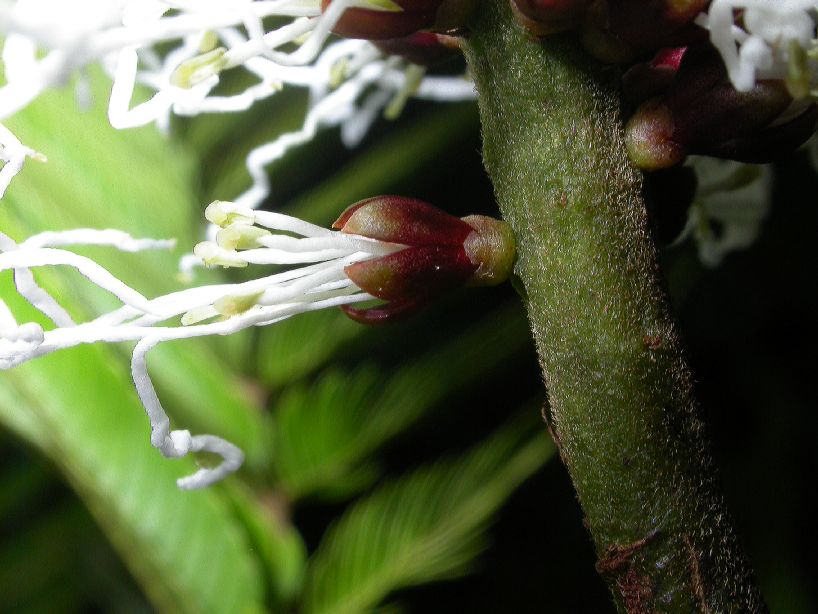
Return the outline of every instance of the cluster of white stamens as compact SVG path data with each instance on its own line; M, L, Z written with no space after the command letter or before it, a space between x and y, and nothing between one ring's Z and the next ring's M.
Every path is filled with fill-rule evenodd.
M154 123L167 130L171 115L239 112L289 86L309 88L310 97L303 127L251 152L246 162L254 184L238 202L255 208L270 191L265 168L291 148L310 140L320 127L341 126L345 144L356 145L389 102L404 99L407 94L439 100L458 100L474 98L473 84L461 77L428 77L418 82L416 71L404 60L386 56L368 41L350 40L324 45L344 11L352 6L380 10L398 9L390 0L334 0L322 14L319 0L78 0L70 2L59 0L0 0L0 37L4 37L2 59L5 84L0 85L0 122L22 109L46 89L63 85L76 76L79 102L86 98L85 67L99 61L114 80L108 107L109 122L118 129ZM242 91L226 94L214 93L220 73L241 66L257 79ZM14 143L5 132L0 132L0 154L6 163L1 180L7 183L20 166L22 158L11 154L6 143ZM275 17L292 20L266 32L263 19ZM148 98L134 103L136 85L148 88Z
M237 447L215 436L173 431L148 375L147 351L163 341L216 334L225 335L253 326L264 326L303 312L372 299L345 277L344 266L395 251L402 247L334 232L279 214L253 211L270 192L266 167L292 148L310 140L321 127L340 126L344 144L355 146L385 108L392 115L410 95L437 100L458 100L474 98L473 84L461 77L424 77L424 71L399 58L387 56L367 40L326 41L344 11L353 6L379 10L398 10L390 0L334 0L323 14L318 0L0 0L0 36L2 47L0 78L0 122L24 108L44 91L74 81L79 104L88 103L87 67L99 62L113 80L107 115L113 128L128 128L153 123L167 131L171 115L241 112L289 85L308 89L309 99L303 126L251 151L246 161L253 185L233 203L216 203L207 209L213 241L202 243L182 262L226 266L257 264L304 265L248 282L194 287L149 300L90 259L63 248L72 245L101 244L132 251L170 246L167 242L135 239L117 231L80 230L36 235L19 244L0 232L0 271L12 269L17 292L52 322L52 328L18 320L0 297L0 370L51 352L84 343L136 341L132 359L133 380L152 424L151 443L169 458L207 450L224 458L221 464L178 481L181 488L202 488L240 467L244 455ZM122 301L121 308L77 324L59 301L36 283L32 267L68 265ZM44 160L0 123L0 197L28 157ZM241 66L256 79L242 91L224 93L216 90L222 72ZM281 18L276 28L267 32L264 19Z
M0 298L0 369L8 369L31 359L58 350L86 343L137 341L132 358L132 375L140 398L148 414L152 428L151 443L167 457L181 457L191 452L206 451L222 456L223 462L215 468L204 468L178 482L180 487L188 489L205 487L237 469L244 459L240 449L213 435L192 435L187 431L173 431L152 384L147 367L147 351L165 341L210 335L226 335L251 327L271 324L304 312L373 299L345 277L344 266L388 254L404 247L328 230L282 214L252 210L231 203L217 202L207 207L209 221L222 227L215 243L201 243L196 249L208 265L243 266L250 264L303 265L243 283L200 286L149 299L92 260L63 248L74 245L107 245L127 251L170 247L173 242L137 239L118 231L88 229L37 234L19 244L0 232L0 271L13 270L17 292L51 321L54 327L45 329L34 322L18 323L7 304ZM57 300L35 282L31 268L64 265L75 268L92 283L116 296L123 306L83 323L76 323Z
M723 58L733 85L738 91L749 91L759 79L779 79L786 80L792 92L799 97L810 95L814 96L818 73L818 42L816 38L816 24L814 19L818 8L818 0L712 0L707 13L699 16L697 23L710 31L711 40ZM736 11L741 11L741 27L735 23Z

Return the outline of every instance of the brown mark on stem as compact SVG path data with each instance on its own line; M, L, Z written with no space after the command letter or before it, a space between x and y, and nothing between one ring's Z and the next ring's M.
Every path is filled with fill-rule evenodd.
M625 609L628 614L652 614L657 611L652 607L653 593L649 577L638 573L633 567L629 567L624 576L616 580L616 586L620 593Z
M596 564L597 571L602 574L615 574L621 571L624 566L630 566L632 557L652 541L657 538L660 532L659 529L653 529L644 537L632 543L623 545L615 544L608 546L605 554Z
M653 607L653 592L650 577L639 572L634 565L634 558L639 552L659 535L659 529L654 529L644 537L632 543L623 545L615 544L608 547L605 553L596 564L596 569L601 575L612 577L615 581L615 586L622 600L625 610L629 614L651 614L656 611Z
M711 611L706 602L699 560L699 555L688 534L684 534L682 537L688 553L693 593L699 606L699 611L703 614L711 614Z
M658 335L646 335L643 337L643 341L647 349L652 350L656 350L660 348L663 344L662 338Z
M543 404L541 411L541 415L547 427L548 431L554 442L561 456L562 456L562 442L558 432L553 425L551 406L549 401L547 398Z

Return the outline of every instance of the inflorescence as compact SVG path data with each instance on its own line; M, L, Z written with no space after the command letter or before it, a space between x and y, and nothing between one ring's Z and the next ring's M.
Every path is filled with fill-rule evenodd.
M396 197L370 198L347 209L330 231L279 213L256 210L271 192L266 167L294 147L310 140L322 127L339 126L344 144L356 145L381 113L394 116L409 96L438 100L473 99L473 84L464 76L429 75L426 67L457 52L472 0L0 0L3 83L0 87L0 122L12 116L49 89L73 83L79 104L88 102L88 69L99 63L112 78L107 118L117 130L151 124L168 131L171 116L240 112L288 87L305 88L310 94L302 127L250 151L245 162L253 184L233 202L215 202L205 210L212 231L184 262L226 267L278 265L285 269L244 282L193 287L149 299L92 260L67 248L103 244L123 251L170 248L173 241L134 238L121 231L84 229L41 233L18 243L0 231L0 271L12 270L17 292L52 324L20 323L0 298L0 370L61 349L96 342L136 342L131 363L133 379L152 426L151 443L169 458L206 450L222 457L222 463L179 480L180 488L203 488L237 469L244 459L241 450L219 437L172 429L149 376L146 354L160 342L206 335L224 335L326 307L340 307L353 319L372 325L411 313L453 286L498 284L509 276L514 260L514 239L506 224L480 216L457 219L418 201ZM651 172L676 167L692 153L756 163L802 144L818 124L818 43L816 39L817 0L510 0L520 22L536 37L573 29L589 53L603 61L622 65L628 151L635 165ZM747 174L730 161L701 176L684 236L696 236L704 261L715 265L725 253L752 240L766 211L769 170ZM32 268L67 265L120 300L120 308L77 323L56 298L37 284ZM46 160L0 124L0 197L28 158ZM222 73L241 67L255 79L241 91L226 93L219 87ZM718 242L708 234L713 219L728 229ZM756 204L748 216L734 204L749 197ZM363 309L352 305L374 299L387 303ZM728 187L727 200L716 195Z
M321 127L340 126L345 144L352 146L361 140L385 106L410 96L434 100L474 99L473 84L462 76L424 76L424 68L405 59L420 61L413 41L404 42L405 55L394 55L394 45L386 51L369 40L351 39L329 42L331 35L349 10L382 18L408 13L390 0L337 0L322 7L321 0L80 0L71 3L56 0L0 1L0 37L4 38L2 53L4 85L0 86L0 122L22 109L48 89L65 85L75 79L77 96L80 103L87 101L87 69L99 62L114 79L107 112L114 128L127 128L154 123L167 131L171 115L240 112L290 86L309 90L309 102L302 128L252 150L246 159L253 186L237 200L245 206L257 207L270 191L265 167L294 147L310 140ZM6 129L0 130L0 160L6 163L0 177L0 196L28 152ZM256 79L239 93L218 94L221 73L241 66ZM452 41L432 34L434 45L422 40L422 48L434 47L440 55L451 51ZM137 85L151 92L146 100L133 102ZM391 30L373 38L392 39ZM441 0L427 1L428 6L440 6ZM278 23L278 27L267 29L267 23Z
M206 210L214 241L202 243L183 261L225 266L272 264L301 266L241 284L224 284L191 288L149 300L93 261L64 248L73 245L106 245L128 251L169 247L169 242L135 239L119 231L82 229L67 232L39 234L19 243L0 233L0 270L13 270L16 290L54 324L48 330L33 322L18 323L8 306L0 298L0 369L7 369L38 356L82 343L137 341L132 360L133 378L152 425L151 443L169 458L205 450L222 456L222 464L178 481L181 488L200 488L216 481L242 465L242 451L218 437L172 430L148 374L146 355L153 346L168 340L231 332L281 321L297 313L374 299L346 277L345 268L405 247L324 229L279 214L254 211L271 190L265 167L296 146L310 140L322 127L340 126L343 143L354 147L383 111L394 116L409 96L444 101L474 98L473 84L462 76L427 76L425 66L457 50L455 38L415 30L434 26L444 0L425 0L422 11L388 0L81 0L69 3L52 0L4 0L0 2L3 83L0 87L0 122L24 108L46 90L73 82L79 104L88 103L88 69L99 63L113 79L107 114L113 128L124 129L152 123L167 131L171 115L240 112L290 86L307 89L309 98L302 128L253 149L245 160L253 185L233 203L215 203ZM123 302L119 309L77 324L55 298L37 284L31 269L49 265L69 265ZM28 158L46 160L0 124L0 197ZM218 89L221 74L240 66L256 80L241 91L225 94ZM369 24L365 36L339 40L329 38L364 20Z
M219 234L219 244L201 243L196 249L206 264L228 266L277 263L302 266L242 283L199 286L149 299L92 260L65 248L83 245L107 245L120 250L133 251L171 247L174 242L138 239L117 231L85 229L38 234L18 243L0 232L0 271L13 270L17 292L51 321L54 327L46 329L34 322L18 323L6 304L0 299L0 369L7 369L55 351L87 343L136 341L131 362L133 381L151 422L151 443L166 457L181 457L191 452L209 451L224 458L218 467L201 469L194 475L178 480L181 488L203 488L241 466L244 454L233 445L213 435L190 435L189 431L170 430L170 422L158 398L148 373L147 354L154 346L165 341L211 335L226 335L254 326L265 326L305 312L372 299L344 276L345 266L392 252L399 247L333 232L281 214L258 212L226 203L215 203L208 208L208 215L213 221L232 220ZM58 300L35 283L32 268L63 265L75 268L91 283L113 294L122 306L85 322L75 322Z
M13 270L17 292L54 324L48 330L34 322L18 323L7 304L0 298L0 370L9 369L37 357L81 344L136 341L131 360L132 377L152 425L151 442L164 456L174 458L205 450L223 457L220 466L203 469L177 482L182 489L203 488L237 469L243 462L243 453L232 444L214 435L192 435L186 430L173 430L148 374L147 353L161 342L210 335L228 335L244 329L274 324L299 313L381 299L403 306L349 311L351 317L367 323L380 323L407 310L406 304L415 310L445 290L461 285L494 285L508 278L514 258L514 239L505 223L479 215L460 220L419 201L397 197L375 197L352 206L336 223L340 230L329 230L280 213L253 210L235 203L213 202L205 211L206 218L219 228L215 242L202 242L193 250L207 266L235 267L282 265L293 268L241 283L198 286L149 299L92 260L66 249L71 246L104 245L131 252L173 247L173 241L134 238L120 231L87 229L41 233L18 243L0 232L0 271ZM123 305L86 322L75 322L57 299L36 283L31 269L48 266L72 266L91 283L113 294Z

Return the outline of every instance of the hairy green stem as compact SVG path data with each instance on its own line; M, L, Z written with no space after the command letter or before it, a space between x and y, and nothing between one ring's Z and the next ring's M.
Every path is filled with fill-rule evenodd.
M692 392L691 378L667 305L641 191L641 175L630 165L625 153L615 70L601 67L584 55L572 37L553 37L537 42L514 22L506 0L484 0L473 20L465 51L478 91L484 143L484 157L502 213L516 231L519 259L516 269L527 291L529 315L549 396L549 422L563 460L570 472L599 556L597 568L608 581L621 612L757 612L766 609L737 541L715 477L713 463Z

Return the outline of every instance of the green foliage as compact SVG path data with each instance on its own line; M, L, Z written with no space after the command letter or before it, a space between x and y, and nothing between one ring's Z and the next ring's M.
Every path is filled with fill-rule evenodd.
M0 383L0 416L7 426L49 455L87 505L155 605L168 612L257 612L263 605L261 570L248 546L246 531L218 489L186 495L175 489L174 479L196 468L190 460L167 462L149 445L146 417L131 387L126 347L81 347L30 363L4 374ZM121 134L106 127L103 109L98 107L85 114L65 114L63 108L74 103L69 92L46 95L10 123L15 130L51 156L48 165L28 167L9 190L0 210L3 231L21 239L40 230L88 226L100 228L121 226L125 219L132 234L144 236L174 236L189 244L199 225L192 184L190 155L150 129ZM199 344L197 358L184 358L181 348L167 348L163 354L175 368L154 370L159 388L176 390L181 402L168 404L178 415L196 413L201 424L210 424L214 432L229 434L252 455L259 450L264 431L260 414L235 385L236 376L214 351L212 344ZM149 295L161 293L177 285L171 274L179 254L107 254L100 248L93 253L114 271ZM61 297L72 315L85 316L111 304L103 293L86 292L82 278L65 271L38 271L38 280ZM38 319L31 309L15 301L8 276L0 280L3 296L23 319ZM103 83L97 82L97 100L104 100ZM213 394L202 404L200 388ZM164 359L158 352L152 367ZM216 405L221 413L207 414Z
M474 558L485 546L484 530L492 515L517 485L542 465L553 451L542 433L532 439L519 425L504 430L459 459L439 462L386 485L353 506L329 532L310 564L305 595L305 612L312 614L353 614L367 611L391 592L403 587L455 577L465 572Z
M461 337L444 341L436 348L391 372L373 365L363 365L350 372L330 371L309 384L290 387L274 407L275 421L273 451L276 471L290 497L296 498L311 494L319 494L330 498L346 496L377 478L380 473L370 458L371 453L408 428L445 399L490 373L496 366L506 360L525 343L527 330L517 309L508 307L491 314Z
M265 576L270 601L276 610L293 604L301 591L306 563L306 548L299 533L282 514L284 503L277 492L255 493L248 488L233 483L226 486L228 498L236 515L244 525L248 532L251 548L258 556L266 570ZM260 499L265 496L269 499L266 503Z
M394 480L385 455L394 441L412 436L412 427L459 408L472 385L488 380L527 343L526 325L520 308L502 305L471 327L467 318L455 327L431 321L420 338L410 325L367 333L336 311L313 313L264 330L227 339L188 340L165 345L150 353L149 365L159 393L176 427L219 434L240 445L248 457L243 471L225 484L200 492L180 492L174 480L195 470L195 459L167 460L149 445L148 423L129 378L130 346L83 346L48 356L1 374L0 424L28 447L23 451L0 440L0 454L16 460L0 474L0 603L28 612L46 611L283 612L353 607L387 613L409 611L400 603L381 603L398 588L463 574L488 541L485 531L501 505L521 481L541 467L551 452L544 439L531 440L531 429L515 426L469 452ZM150 128L117 133L107 126L101 102L106 99L106 81L95 74L92 83L97 104L87 114L74 114L71 91L48 94L7 123L27 143L49 155L47 165L28 164L0 204L0 228L18 240L40 231L79 227L122 228L137 236L178 239L174 252L125 254L103 248L81 249L149 297L178 288L177 261L201 237L201 209L210 197L228 197L246 182L242 155L256 142L293 126L293 99L283 98L271 108L283 112L184 125L185 140L165 139ZM413 118L340 167L327 157L308 173L326 167L329 176L287 207L310 220L329 222L347 203L377 192L397 191L423 172L441 172L434 157L475 129L475 111L452 107ZM112 300L69 269L35 271L38 279L78 320L112 307ZM307 534L292 510L344 502L364 492L363 498L332 509L340 520L308 565ZM13 292L10 275L1 276L0 293L21 320L45 321ZM287 169L321 150L332 135L298 153ZM407 349L387 367L377 356L392 345ZM197 282L220 280L218 272L197 271ZM48 458L27 470L25 459L32 454ZM370 490L381 479L387 486Z
M260 573L247 548L246 537L216 490L187 495L175 489L174 480L195 468L190 461L167 462L150 447L147 438L134 435L144 433L147 425L138 401L130 390L127 368L113 360L111 348L85 347L50 356L5 375L3 384L14 386L25 401L14 409L35 414L47 434L46 449L91 510L151 598L166 611L195 612L251 611L258 607L260 596Z

